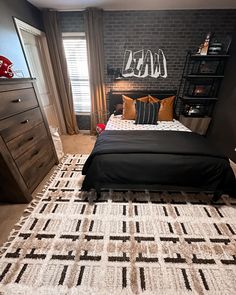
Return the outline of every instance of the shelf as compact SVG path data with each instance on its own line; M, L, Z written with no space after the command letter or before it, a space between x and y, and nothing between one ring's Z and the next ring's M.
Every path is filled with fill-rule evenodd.
M196 114L194 115L186 115L182 113L179 115L183 117L181 118L187 118L185 119L190 118L196 118L207 119L211 119L211 117L209 116L204 115L202 116Z
M202 118L200 119L207 118L205 116L193 115L189 115L189 116L182 114L180 115L187 119L188 118L196 118L194 119L198 118Z
M182 100L209 100L216 101L219 99L215 97L194 97L188 96L184 96L179 98Z
M188 124L197 129L201 125L203 129L207 130L215 104L218 100L218 92L222 81L224 77L224 71L227 58L231 56L227 54L209 54L207 55L193 54L193 52L188 52L183 69L181 80L177 96L178 96L179 104L176 112L188 126Z
M203 55L197 54L199 55L195 54L191 54L190 57L193 58L199 58L199 59L203 58L203 59L207 58L211 59L209 58L227 58L231 56L229 55L219 55L221 54L217 55Z
M190 74L183 77L187 78L191 78L189 79L194 78L210 78L219 79L224 78L224 75L202 75L194 74L196 75Z

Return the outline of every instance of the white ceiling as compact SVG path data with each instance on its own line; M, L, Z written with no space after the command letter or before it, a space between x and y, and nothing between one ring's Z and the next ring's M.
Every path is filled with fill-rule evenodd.
M88 7L97 7L102 8L105 10L161 10L184 9L236 9L236 0L27 0L39 8L51 8L57 10L63 11L74 10L82 10Z

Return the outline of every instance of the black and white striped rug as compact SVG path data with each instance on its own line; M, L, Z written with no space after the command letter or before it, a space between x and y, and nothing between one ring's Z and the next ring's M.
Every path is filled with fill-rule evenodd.
M208 195L178 194L139 192L116 193L112 192L103 193L102 198L92 204L87 202L91 195L80 192L82 167L87 157L83 155L67 155L44 191L31 203L11 235L10 240L1 248L0 269L0 294L15 295L31 294L36 295L133 294L236 294L236 201L225 196L214 206L210 205Z

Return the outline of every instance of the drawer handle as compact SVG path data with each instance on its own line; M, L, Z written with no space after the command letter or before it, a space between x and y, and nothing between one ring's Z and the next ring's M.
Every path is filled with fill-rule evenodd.
M40 151L36 151L31 155L31 159L32 158L38 154L39 152Z
M21 124L26 124L31 120L28 119L26 120L21 122Z
M19 148L25 144L26 143L33 140L35 138L33 136L29 138L24 141L19 143L18 145L18 149Z
M19 98L11 101L14 103L19 103L23 101L21 100L23 99Z
M44 162L42 163L38 166L38 168L42 168L44 166Z

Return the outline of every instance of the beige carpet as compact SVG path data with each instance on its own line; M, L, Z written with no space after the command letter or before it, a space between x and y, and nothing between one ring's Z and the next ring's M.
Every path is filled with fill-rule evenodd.
M163 193L137 192L116 193L112 192L103 193L102 198L94 203L87 203L94 197L93 193L81 193L79 189L82 181L81 170L87 156L68 155L53 176L47 187L27 209L8 242L1 250L0 267L0 294L15 295L32 294L36 295L114 294L236 294L236 201L225 196L213 207L209 202L210 198L203 194Z

